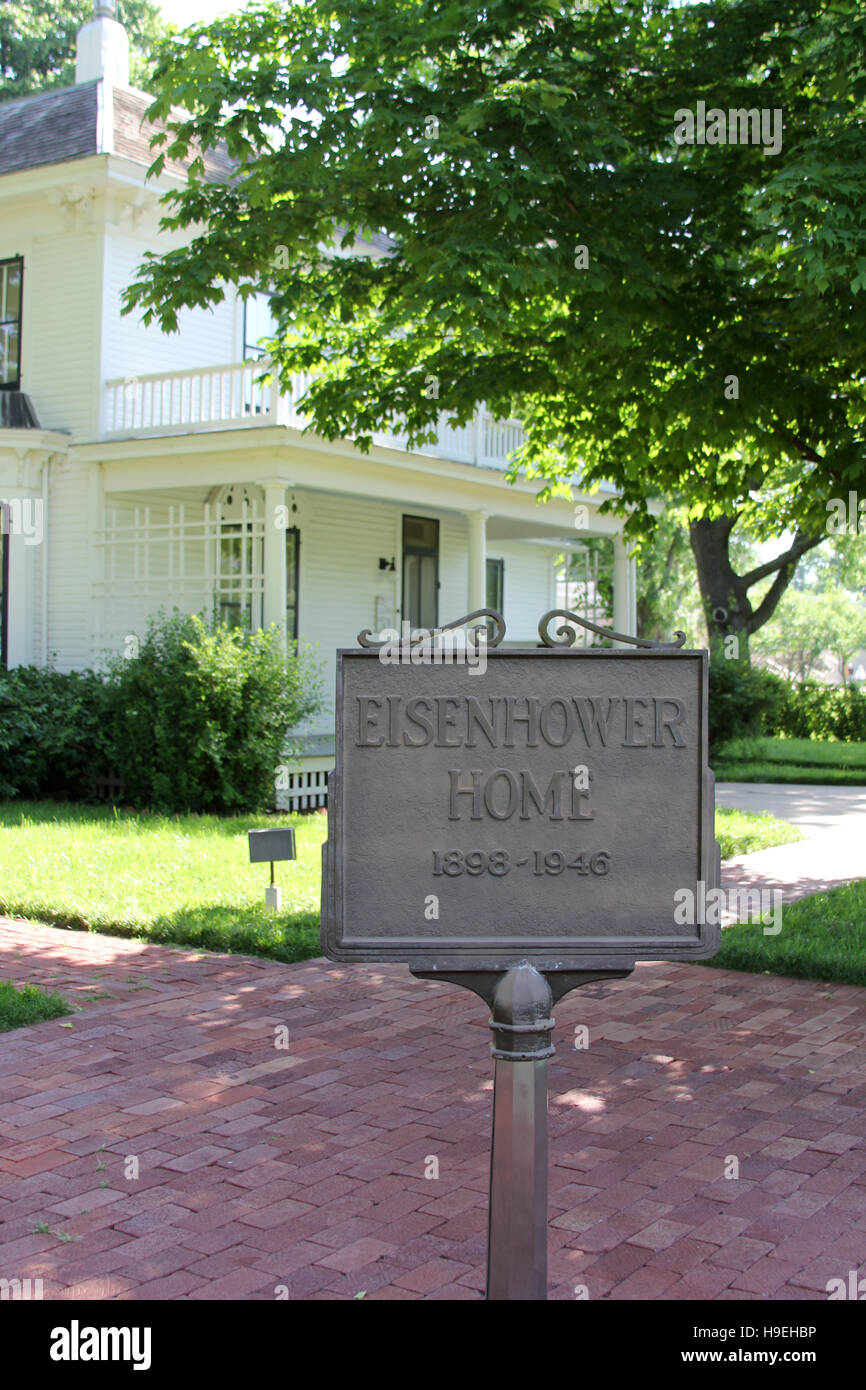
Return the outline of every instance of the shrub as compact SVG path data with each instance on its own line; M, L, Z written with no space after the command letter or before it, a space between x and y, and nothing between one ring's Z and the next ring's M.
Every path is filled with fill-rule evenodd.
M733 737L752 737L771 732L781 718L788 699L788 688L785 682L772 673L735 661L729 661L717 655L711 660L709 674L709 743L712 751Z
M138 657L110 661L106 670L64 673L30 666L0 673L0 797L82 801L97 799L96 778L113 770L122 777L125 799L137 808L223 812L258 810L274 805L274 769L290 755L289 731L321 707L320 674L308 656L286 656L275 632L247 633L176 613L152 618Z
M137 656L131 659L115 658L108 667L108 697L115 765L124 780L126 799L136 806L162 810L224 813L256 810L273 805L275 768L286 759L288 732L321 707L321 677L308 655L287 657L275 630L249 633L217 621L207 625L201 617L175 613L152 617Z
M866 694L855 686L833 687L815 683L789 687L787 701L771 721L765 732L803 738L836 739L845 742L866 741Z
M92 671L63 673L47 668L23 667L0 673L0 796L83 800L94 798L95 776L105 770L110 760L110 732L106 718L106 691L103 681Z

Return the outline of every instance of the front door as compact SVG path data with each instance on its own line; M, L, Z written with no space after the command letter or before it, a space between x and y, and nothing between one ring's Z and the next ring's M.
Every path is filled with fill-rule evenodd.
M434 519L403 515L402 619L410 624L413 629L433 630L438 625L438 586L439 521Z

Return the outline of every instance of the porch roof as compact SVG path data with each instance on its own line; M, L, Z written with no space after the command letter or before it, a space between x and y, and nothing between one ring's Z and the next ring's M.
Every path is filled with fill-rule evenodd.
M536 482L522 477L507 486L500 471L380 446L363 455L348 441L325 441L292 429L256 430L251 437L243 431L191 436L171 441L171 452L165 450L165 441L141 440L73 447L99 464L106 497L126 498L143 505L157 497L170 502L206 502L217 488L230 484L275 484L286 489L392 503L438 513L485 513L490 540L524 540L564 548L590 536L619 535L623 523L616 516L599 513L600 504L614 492L608 488L590 496L574 484L571 500L559 496L539 505ZM586 505L586 525L575 529L575 505Z

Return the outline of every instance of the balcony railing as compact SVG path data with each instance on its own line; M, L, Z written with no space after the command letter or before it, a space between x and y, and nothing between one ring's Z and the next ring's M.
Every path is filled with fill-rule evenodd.
M300 405L312 378L308 372L292 376L290 392L281 392L276 381L261 382L263 363L257 360L227 365L116 378L106 383L104 434L108 437L142 437L244 427L285 426L304 428L309 422ZM442 416L436 443L418 448L417 453L494 468L503 468L524 441L523 425L518 420L497 420L482 408L471 423L461 428L451 427ZM374 434L375 442L385 447L406 449L405 436L395 432Z

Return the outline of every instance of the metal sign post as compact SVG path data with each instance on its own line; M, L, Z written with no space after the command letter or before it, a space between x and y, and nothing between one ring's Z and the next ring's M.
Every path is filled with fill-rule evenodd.
M554 1054L552 1006L567 993L586 984L628 977L629 971L564 971L543 975L527 959L504 972L411 972L417 976L457 984L480 995L490 1007L491 1053L494 1059L494 1091L491 1142L486 1299L536 1301L547 1298L548 1168L547 1061Z
M249 858L251 863L270 862L270 882L266 890L266 906L273 911L281 911L281 887L275 883L274 861L286 861L295 859L296 853L294 830L291 826L253 830L248 831Z
M548 1133L547 1110L547 1059L552 1053L552 994L546 981L527 961L502 975L494 994L492 1019L494 1070L494 1094L491 1149L487 1276L487 1299L545 1300L547 1293Z
M575 649L573 625L547 631L554 618L603 631L564 609L545 615L538 628L543 648L497 650L506 629L501 614L482 609L395 652L361 634L361 650L338 652L336 769L329 782L329 835L323 848L322 947L332 961L403 961L417 977L455 983L479 993L491 1010L494 1080L487 1284L489 1300L540 1300L547 1295L547 1060L552 1054L553 1004L569 991L595 981L625 978L638 960L706 958L718 949L719 930L703 913L707 889L717 885L721 859L714 838L713 778L707 762L707 653L682 650L683 634L671 646L604 633L639 650ZM434 640L483 617L493 624L483 667L438 651ZM690 896L701 907L691 915L673 910Z

